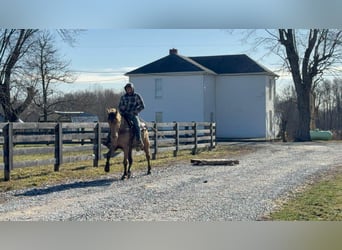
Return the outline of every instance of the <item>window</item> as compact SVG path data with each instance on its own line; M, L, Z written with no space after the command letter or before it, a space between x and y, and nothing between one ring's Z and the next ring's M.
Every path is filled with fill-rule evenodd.
M156 112L155 115L155 122L161 123L162 121L163 123L163 113L161 112Z
M155 99L161 99L163 95L163 91L162 80L161 78L157 78L156 80L155 78Z

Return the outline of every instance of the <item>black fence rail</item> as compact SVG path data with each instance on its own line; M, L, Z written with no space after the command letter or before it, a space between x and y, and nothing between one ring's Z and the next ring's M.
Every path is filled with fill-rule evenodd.
M4 159L0 162L0 169L4 169L4 180L10 180L10 173L12 169L17 168L48 165L53 165L55 171L59 171L60 166L64 163L92 160L94 168L98 166L99 162L108 149L100 143L106 138L109 131L108 123L0 123L0 152L0 158ZM210 149L214 148L216 139L215 134L216 127L215 123L203 122L174 122L170 123L147 123L151 144L152 158L156 159L159 152L170 151L176 156L179 150L190 149L194 155L199 148L206 147ZM33 155L38 156L36 160L28 159L24 157Z
M179 150L190 149L194 155L199 148L207 147L211 149L215 147L215 143L216 139L215 135L216 127L215 123L205 122L173 122L169 123L147 123L147 125L150 129L149 128L149 133L151 144L152 150L152 158L156 160L158 152L170 151L174 151L174 156L177 156Z

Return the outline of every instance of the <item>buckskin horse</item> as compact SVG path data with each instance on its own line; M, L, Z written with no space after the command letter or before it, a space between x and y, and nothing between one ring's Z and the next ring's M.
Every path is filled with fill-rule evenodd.
M129 121L122 117L120 113L117 109L113 108L107 109L108 117L108 122L110 129L110 142L108 146L109 150L106 156L105 172L109 172L110 168L110 159L114 152L118 149L122 149L124 154L124 161L123 159L124 171L121 180L131 177L131 167L133 163L132 151L135 145L135 140L132 126L129 125ZM144 125L141 132L141 136L143 143L143 150L145 154L148 166L147 175L151 174L150 153L150 145L149 136L147 128Z

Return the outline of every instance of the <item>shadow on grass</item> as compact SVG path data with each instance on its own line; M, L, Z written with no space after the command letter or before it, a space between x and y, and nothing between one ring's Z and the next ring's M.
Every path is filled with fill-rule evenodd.
M111 185L114 181L118 181L118 179L116 178L112 178L108 179L94 180L86 181L82 181L66 184L62 184L53 186L46 188L37 188L23 192L23 193L16 194L15 196L31 196L44 195L55 192L59 192L72 189L78 188L99 187L107 186Z

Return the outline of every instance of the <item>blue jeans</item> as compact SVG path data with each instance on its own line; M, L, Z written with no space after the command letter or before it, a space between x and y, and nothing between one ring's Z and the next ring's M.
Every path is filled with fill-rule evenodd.
M140 122L139 119L137 115L129 114L125 114L126 119L127 119L133 123L134 134L137 140L138 141L142 140L141 139Z

